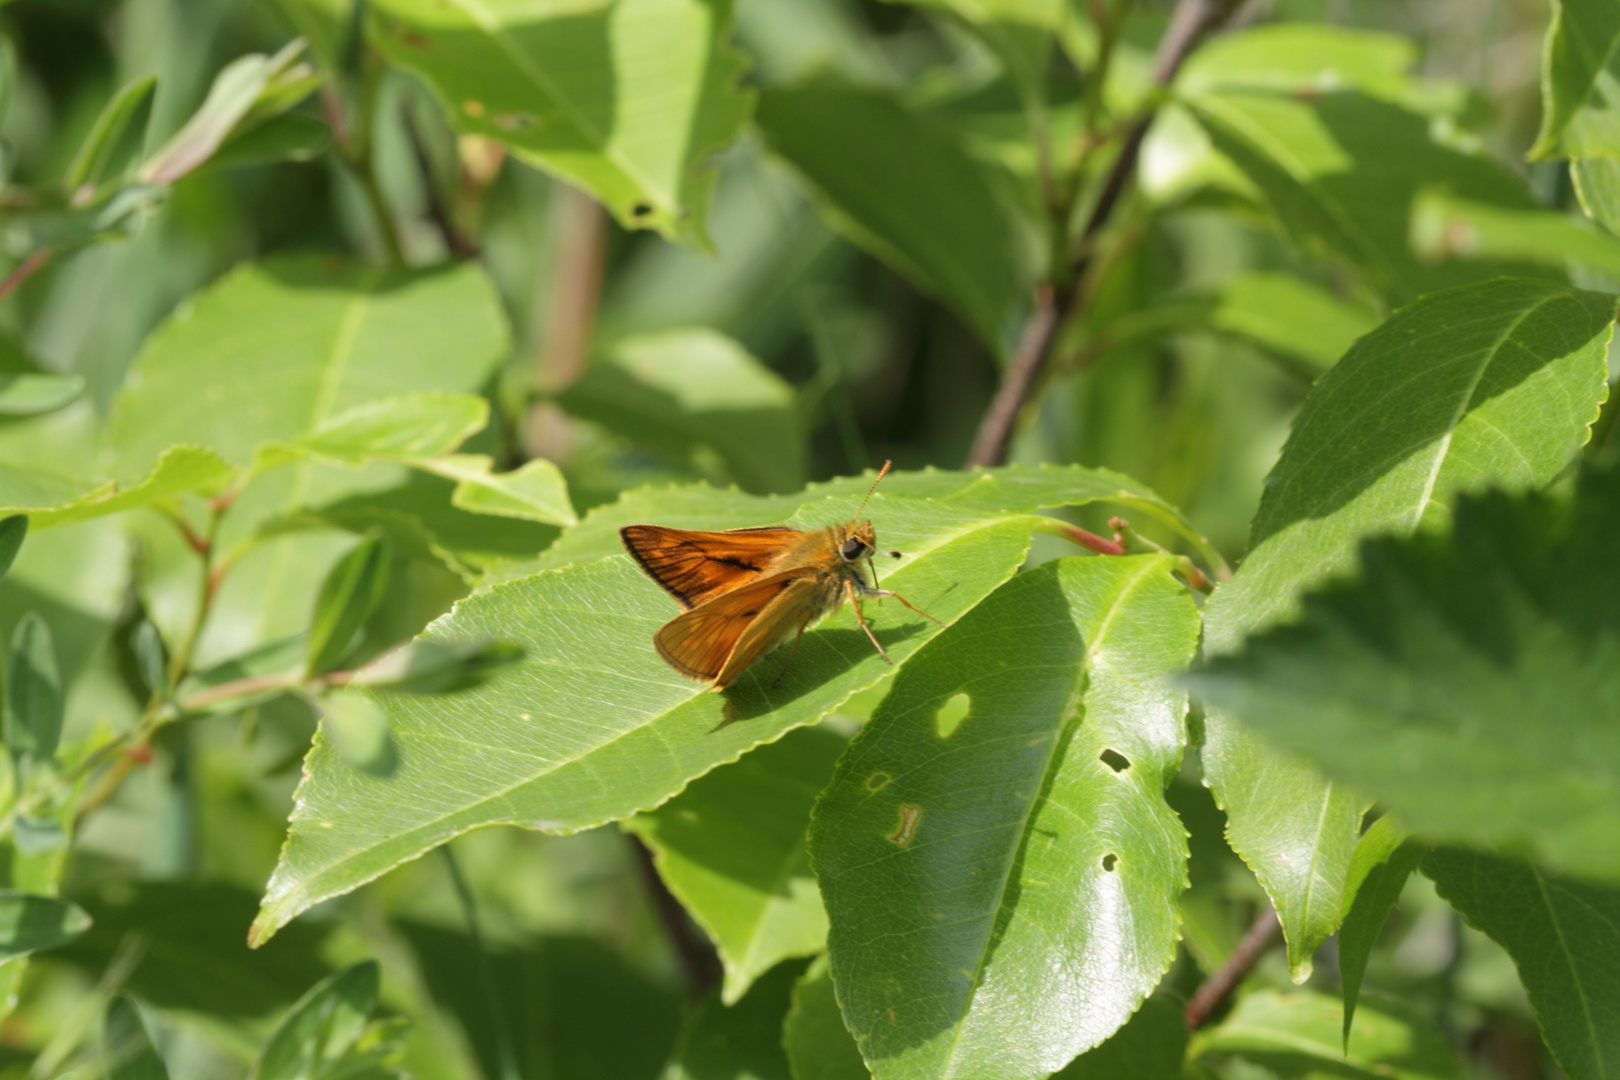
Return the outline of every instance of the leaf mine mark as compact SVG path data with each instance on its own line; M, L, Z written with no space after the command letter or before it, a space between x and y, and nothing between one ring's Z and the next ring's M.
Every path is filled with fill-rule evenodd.
M1129 769L1131 763L1125 756L1110 748L1105 748L1098 757L1116 773Z
M951 737L971 710L971 697L962 691L946 699L939 708L935 717L936 732L941 739L947 739Z
M921 814L920 806L908 804L902 804L900 808L900 815L899 826L896 832L887 838L900 847L907 847L915 835Z
M874 792L880 790L888 784L891 778L888 774L882 772L878 772L871 775L866 782L866 789Z
M1100 862L1104 870L1109 872L1113 872L1117 864L1118 859L1116 853L1107 853Z

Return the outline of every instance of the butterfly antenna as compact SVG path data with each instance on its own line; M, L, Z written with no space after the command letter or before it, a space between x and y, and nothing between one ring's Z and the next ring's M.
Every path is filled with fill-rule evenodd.
M886 460L877 475L875 479L852 518L852 523L860 519L860 515L878 485L890 469L892 461Z

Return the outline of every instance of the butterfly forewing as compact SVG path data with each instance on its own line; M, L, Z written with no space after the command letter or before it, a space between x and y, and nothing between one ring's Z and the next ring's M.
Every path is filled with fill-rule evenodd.
M815 581L801 573L792 571L757 580L674 618L657 632L653 641L662 659L690 678L715 680L721 688L730 681L721 678L724 673L735 674L780 639L781 633L771 631L782 626L783 607L796 608L815 592Z
M800 531L777 527L767 527L720 531L683 530L650 525L630 525L619 530L626 549L654 580L689 610L751 582L770 571L773 559L804 536Z

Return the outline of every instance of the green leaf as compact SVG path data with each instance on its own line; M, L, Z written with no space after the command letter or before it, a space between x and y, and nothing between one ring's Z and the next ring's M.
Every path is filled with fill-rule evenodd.
M91 927L91 918L78 906L68 901L8 889L0 891L0 964L40 950L53 948L74 939Z
M804 963L783 963L762 976L736 1003L727 1005L712 996L691 1015L664 1076L664 1080L804 1080L791 1074L783 1046L783 1024L793 988L804 967Z
M527 658L490 685L443 698L392 696L384 702L401 756L399 771L383 783L339 764L321 744L311 752L280 865L271 880L253 940L261 941L307 906L357 886L463 832L500 821L566 834L656 807L701 774L796 727L816 722L848 697L888 677L889 669L865 639L847 608L806 635L788 675L773 687L779 661L767 660L742 676L723 697L678 676L657 657L649 639L660 624L677 614L676 604L625 555L522 578L464 600L423 634L428 641L497 636L523 646ZM909 556L882 581L943 622L957 618L1010 576L1023 560L1036 519L877 496L867 508L884 546L894 544ZM866 604L867 618L898 665L938 632L934 624L898 604ZM844 496L806 505L796 521L803 528L849 519L860 499ZM730 501L723 493L709 493L720 508Z
M1405 308L1360 342L1314 386L1270 477L1252 528L1250 553L1233 579L1217 589L1205 610L1205 651L1212 657L1234 652L1246 635L1295 615L1303 590L1353 565L1356 543L1364 536L1443 523L1457 492L1495 483L1522 487L1546 484L1564 468L1583 442L1605 388L1604 357L1616 300L1535 281L1499 280L1430 295ZM1366 801L1295 758L1282 757L1219 709L1208 716L1203 761L1207 778L1228 819L1228 841L1260 878L1283 920L1294 977L1305 978L1315 949L1336 929L1347 907L1348 874ZM1401 387L1398 408L1387 398L1391 386Z
M63 688L50 628L37 612L29 612L17 623L12 636L5 684L4 723L5 744L16 762L26 760L37 765L49 763L54 758L61 733L63 717Z
M794 491L803 486L805 445L796 410L794 389L732 339L710 330L694 327L620 339L559 396L559 402L569 413L601 424L641 445L668 455L683 465L690 462L693 448L704 444L716 451L742 487L755 492Z
M335 670L349 652L359 630L381 602L387 589L391 556L390 548L379 535L364 539L334 565L322 585L313 614L305 667L312 675Z
M870 1075L855 1040L846 1027L837 1001L828 963L824 955L817 958L794 986L791 1006L783 1026L782 1039L794 1080L869 1080Z
M133 638L132 644L142 681L150 692L166 700L172 696L172 687L170 683L164 645L157 627L149 619L143 619L137 628Z
M1320 250L1358 267L1372 285L1399 303L1419 294L1503 273L1503 266L1480 263L1424 264L1410 250L1408 236L1409 207L1419 188L1439 184L1449 187L1458 197L1511 209L1532 209L1533 205L1521 182L1492 161L1433 141L1428 118L1360 93L1343 91L1301 96L1235 88L1194 97L1189 104L1218 150L1235 164L1257 188L1290 237L1307 250Z
M416 640L385 653L355 672L348 685L396 692L438 694L468 689L483 684L505 667L522 659L524 650L511 642L482 640L454 642Z
M1278 353L1300 359L1314 373L1326 371L1362 336L1375 328L1376 323L1364 308L1349 303L1330 292L1292 275L1259 272L1235 275L1221 284L1210 320L1211 328L1246 339Z
M271 1034L249 1076L249 1080L310 1080L321 1075L348 1052L360 1035L377 1002L380 974L376 961L364 961L339 971L312 988L292 1009Z
M771 150L792 165L809 183L831 223L926 292L949 305L997 355L1009 353L1023 317L1032 276L1020 257L1013 213L999 195L986 165L969 155L950 134L881 92L824 81L798 87L768 90L760 99L757 121Z
M385 396L431 391L476 392L509 349L507 326L493 285L475 263L424 271L364 269L332 256L284 255L242 265L190 299L147 339L114 406L109 428L118 476L143 473L164 450L176 443L201 443L237 467L248 467L261 444L298 439L350 410ZM306 506L345 489L301 467L283 480L279 500Z
M1347 892L1353 899L1339 932L1339 964L1343 1005L1343 1038L1347 1049L1362 982L1373 947L1408 878L1416 868L1425 850L1421 844L1404 840L1406 836L1390 816L1385 816L1373 824L1357 844L1348 876Z
M578 521L561 472L547 459L535 459L510 472L494 474L492 458L482 455L452 455L413 463L418 467L457 483L451 498L452 505L464 511L567 526Z
M954 15L996 54L1026 109L1040 109L1046 95L1047 73L1058 30L1075 15L1063 0L890 0L932 8Z
M297 39L274 55L250 54L233 61L218 73L202 106L163 147L141 166L138 176L143 184L170 185L205 163L235 131L239 130L267 96L281 109L289 108L313 89L316 83L305 78L309 68L296 62L306 43ZM285 83L302 88L296 95L277 93Z
M1555 869L1620 880L1620 746L1612 738L1620 695L1620 622L1608 600L1608 583L1620 583L1608 545L1620 524L1620 468L1582 474L1573 509L1543 496L1494 495L1461 501L1451 534L1371 541L1362 548L1362 576L1307 597L1302 622L1250 639L1243 654L1219 661L1196 677L1202 693L1288 749L1308 755L1329 775L1354 784L1386 802L1409 828L1426 837L1531 852Z
M75 155L64 176L63 187L71 197L87 184L93 187L120 176L131 167L143 149L158 77L151 75L128 83L116 92L98 116Z
M207 162L207 169L226 169L288 161L307 162L326 149L331 140L331 130L327 125L314 117L296 113L288 113L271 119L231 138Z
M811 809L846 741L821 729L803 729L749 753L739 761L707 774L659 809L630 819L623 826L649 844L665 884L716 943L725 971L721 1002L735 1005L754 981L786 958L810 955L824 948L828 923L805 847Z
M137 1006L127 995L119 994L108 1005L102 1039L102 1064L107 1080L169 1080L166 1065L156 1049Z
M1181 1075L1188 1042L1188 1034L1182 1006L1169 997L1148 997L1128 1022L1106 1041L1077 1058L1068 1066L1054 1075L1054 1080L1167 1080Z
M37 530L63 525L146 506L171 502L184 494L216 495L236 478L238 471L208 448L191 445L176 445L164 451L146 476L125 487L111 481L53 505L4 507L0 514L25 514L31 528Z
M1606 0L1555 0L1547 34L1542 75L1543 116L1541 129L1528 157L1534 160L1556 157L1585 157L1615 159L1620 156L1620 88L1615 81L1620 74L1620 10Z
M326 740L349 764L368 774L380 777L390 777L398 766L398 753L391 736L386 715L377 704L361 692L340 690L323 695L318 701L318 710L323 722L322 730Z
M1573 160L1570 164L1571 175L1578 198L1588 216L1612 234L1620 233L1620 160L1598 159Z
M1459 1080L1465 1073L1444 1036L1424 1020L1385 1006L1364 1005L1347 1051L1341 1049L1339 1004L1332 996L1306 991L1287 993L1265 990L1243 996L1227 1020L1195 1037L1192 1054L1242 1058L1284 1078L1305 1078L1329 1075L1364 1080Z
M1185 697L1168 682L1193 656L1199 618L1167 555L1060 559L1017 576L935 641L899 674L889 695L846 752L816 808L809 846L830 919L829 954L845 1018L876 1078L1043 1077L1114 1034L1158 983L1176 953L1178 899L1186 884L1186 832L1162 795L1183 757Z
M0 377L0 416L23 417L39 415L60 409L75 400L83 393L85 382L81 376L53 374L19 374Z
M1420 192L1413 204L1411 225L1413 249L1422 257L1438 262L1448 258L1524 260L1563 270L1573 261L1612 278L1620 279L1620 240L1592 229L1581 220L1556 211L1511 209L1459 199L1434 189Z
M1620 953L1620 888L1551 877L1529 864L1492 854L1443 849L1425 855L1420 869L1435 882L1438 892L1474 926L1502 945L1513 959L1549 1049L1569 1080L1598 1080L1612 1076L1620 1054L1620 986L1616 985L1612 958Z
M739 136L751 105L751 95L737 87L745 61L728 46L732 10L728 0L631 0L608 7L550 10L510 0L437 2L433 0L375 0L376 42L390 62L420 74L442 99L458 132L487 136L506 144L517 156L590 192L627 228L646 228L704 243L703 217L713 177L704 160Z
M12 515L0 519L0 579L9 570L19 551L28 531L28 518L24 515Z

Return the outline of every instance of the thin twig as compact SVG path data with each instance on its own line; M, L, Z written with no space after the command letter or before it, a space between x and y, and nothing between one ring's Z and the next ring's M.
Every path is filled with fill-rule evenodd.
M426 214L439 231L448 251L457 259L465 260L478 257L478 248L456 227L435 178L432 160L416 120L415 110L407 105L401 104L401 122L407 134L423 187Z
M545 398L566 388L583 372L589 351L605 270L607 223L603 208L590 196L572 187L558 186L556 220L558 231L554 266L545 303L546 316L542 339L538 344L533 387L540 397L532 406L525 427L525 445L529 458L565 459L572 445L572 428L555 404Z
M645 883L667 935L679 958L686 973L689 991L694 1000L702 1000L714 987L720 979L720 965L714 948L691 921L684 908L664 883L658 872L651 852L639 837L626 833L627 838L635 855Z
M1186 1027L1195 1032L1208 1023L1276 939L1281 927L1275 908L1268 904L1251 926L1235 949L1222 966L1200 985L1185 1009Z
M54 254L54 248L48 246L37 249L28 255L0 284L0 299L3 299L46 265Z
M1131 176L1154 114L1149 110L1130 131L1105 181L1079 238L1073 268L1053 266L1054 280L1043 284L1037 291L1036 304L1001 384L983 419L964 467L989 466L1003 464L1019 416L1035 388L1065 324L1084 307L1087 273L1096 239L1113 214ZM1156 52L1153 81L1160 88L1168 86L1197 41L1231 12L1235 0L1180 0Z

